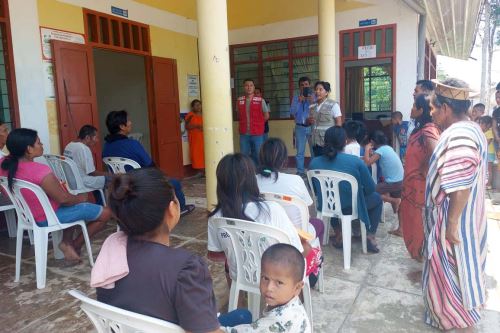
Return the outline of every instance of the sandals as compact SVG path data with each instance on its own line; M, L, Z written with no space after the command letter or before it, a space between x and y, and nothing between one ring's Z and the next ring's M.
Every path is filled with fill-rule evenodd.
M367 239L367 251L370 253L379 253L380 251L377 245L374 243L369 239Z

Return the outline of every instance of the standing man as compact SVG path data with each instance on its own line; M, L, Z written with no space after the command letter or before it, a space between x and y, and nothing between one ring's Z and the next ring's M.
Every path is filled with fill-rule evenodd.
M309 106L314 103L313 91L310 87L310 79L307 77L301 77L298 82L299 88L299 96L295 95L292 100L290 111L290 115L295 119L295 127L294 131L296 151L296 162L297 174L301 176L305 176L304 158L306 142L307 141L311 155L313 158L313 153L311 137L311 125L306 121L309 116Z
M255 87L253 79L245 79L243 83L244 87L245 95L238 98L237 104L239 116L240 148L241 153L250 156L257 166L258 163L258 156L260 148L264 140L264 131L265 123L269 118L269 111L267 105L262 98L255 95Z
M434 122L444 130L437 143L429 162L429 169L426 180L424 232L425 236L424 255L424 265L422 281L426 323L438 329L457 332L473 332L481 317L480 312L486 301L485 269L487 250L485 191L487 176L487 141L479 125L468 118L468 111L471 105L468 84L458 79L448 79L443 82L437 82L434 95L431 100L431 115Z
M431 80L418 80L414 89L413 95L414 101L418 95L424 94L431 95L434 90L434 86ZM408 139L410 137L412 132L415 127L414 119L410 118L408 125L407 135Z

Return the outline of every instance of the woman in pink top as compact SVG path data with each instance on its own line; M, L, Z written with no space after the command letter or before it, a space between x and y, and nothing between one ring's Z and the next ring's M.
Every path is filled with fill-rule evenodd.
M87 195L73 195L64 190L57 179L48 166L32 160L43 155L43 146L35 130L20 128L14 130L8 135L6 145L10 153L7 157L0 159L0 176L8 176L8 186L12 188L14 178L24 180L38 185L45 191L58 218L61 223L67 223L79 220L92 221L87 227L89 238L103 228L106 222L111 216L109 208L85 202L87 199ZM73 239L74 228L64 229L62 241L59 246L67 261L80 261L79 253L84 241L82 233ZM41 205L32 192L26 190L23 194L30 208L39 227L47 226L46 218Z

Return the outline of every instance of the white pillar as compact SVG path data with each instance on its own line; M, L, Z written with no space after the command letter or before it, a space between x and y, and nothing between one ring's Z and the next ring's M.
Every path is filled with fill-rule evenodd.
M40 35L37 4L37 0L12 1L8 1L10 18L14 63L19 108L20 126L35 129L44 145L45 152L50 153L49 127L45 97Z
M337 84L336 67L337 59L335 49L336 51L336 40L335 17L335 0L318 0L318 18L319 50L319 79L330 83L332 88L330 95L330 98L336 99Z
M223 156L234 151L233 144L230 75L227 17L227 9L226 0L197 0L198 46L199 55L200 77L203 107L206 177L207 207L210 211L217 202L216 191L216 179L215 172L218 163Z

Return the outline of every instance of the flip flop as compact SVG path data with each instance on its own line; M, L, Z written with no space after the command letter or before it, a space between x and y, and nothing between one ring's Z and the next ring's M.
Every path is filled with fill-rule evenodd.
M378 247L369 240L367 238L367 251L370 253L379 253L380 251Z

